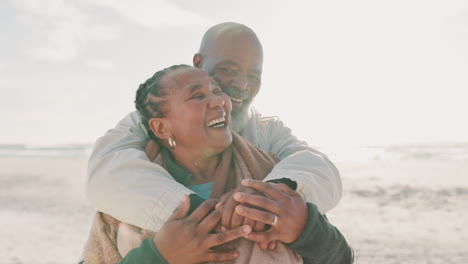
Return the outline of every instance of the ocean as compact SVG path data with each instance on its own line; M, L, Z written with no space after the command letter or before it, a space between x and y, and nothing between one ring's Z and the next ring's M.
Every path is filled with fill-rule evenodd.
M360 162L379 161L426 160L439 160L468 161L468 142L459 142L455 143L439 143L397 144L387 145L334 147L317 147L318 150L324 153L328 156L335 162ZM94 144L73 144L63 145L35 146L19 144L0 144L0 157L48 158L60 158L87 159L91 153Z

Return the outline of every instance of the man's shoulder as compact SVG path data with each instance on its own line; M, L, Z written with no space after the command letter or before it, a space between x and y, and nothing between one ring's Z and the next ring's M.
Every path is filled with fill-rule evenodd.
M252 108L251 111L251 118L255 119L257 126L267 126L276 124L281 123L281 121L278 116L263 116L259 111L254 108Z

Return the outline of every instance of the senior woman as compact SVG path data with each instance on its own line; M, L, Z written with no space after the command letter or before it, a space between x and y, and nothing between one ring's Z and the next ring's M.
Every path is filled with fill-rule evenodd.
M268 198L240 193L234 197L244 204L235 211L260 222L272 225L270 229L264 232L251 233L251 226L244 226L231 230L221 227L215 228L221 218L223 207L214 208L217 201L211 198L189 213L191 205L188 197L156 234L130 226L102 213L97 213L85 251L85 263L184 263L198 263L234 260L238 263L352 263L352 252L340 232L327 221L312 204L305 203L297 193L285 185L275 185L256 181L264 178L279 160L273 155L262 151L231 131L230 126L231 102L207 72L185 65L176 65L158 72L139 87L135 102L152 139L156 140L161 147L152 151L157 162L167 169L176 180L192 189L200 197L218 198L241 183L266 194ZM278 240L274 251L262 251L253 241L265 241ZM192 195L192 206L197 198ZM247 204L258 207L252 209Z

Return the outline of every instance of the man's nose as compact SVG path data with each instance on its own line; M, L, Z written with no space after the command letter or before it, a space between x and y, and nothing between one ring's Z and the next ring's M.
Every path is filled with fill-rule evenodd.
M242 92L247 91L250 89L249 83L247 79L247 76L243 74L239 74L235 77L234 81L233 86L238 89L238 90Z

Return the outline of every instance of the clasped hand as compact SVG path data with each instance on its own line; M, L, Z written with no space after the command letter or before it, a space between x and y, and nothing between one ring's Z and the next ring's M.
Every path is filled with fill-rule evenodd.
M254 180L243 180L241 186L223 196L217 206L224 206L224 210L222 220L222 226L229 228L236 228L242 225L249 225L253 227L253 233L244 237L248 239L259 242L260 249L274 249L276 245L274 241L280 241L284 243L291 243L297 239L303 231L307 221L308 214L305 202L299 194L284 184L278 184L270 183ZM278 222L268 230L265 229L276 220Z

